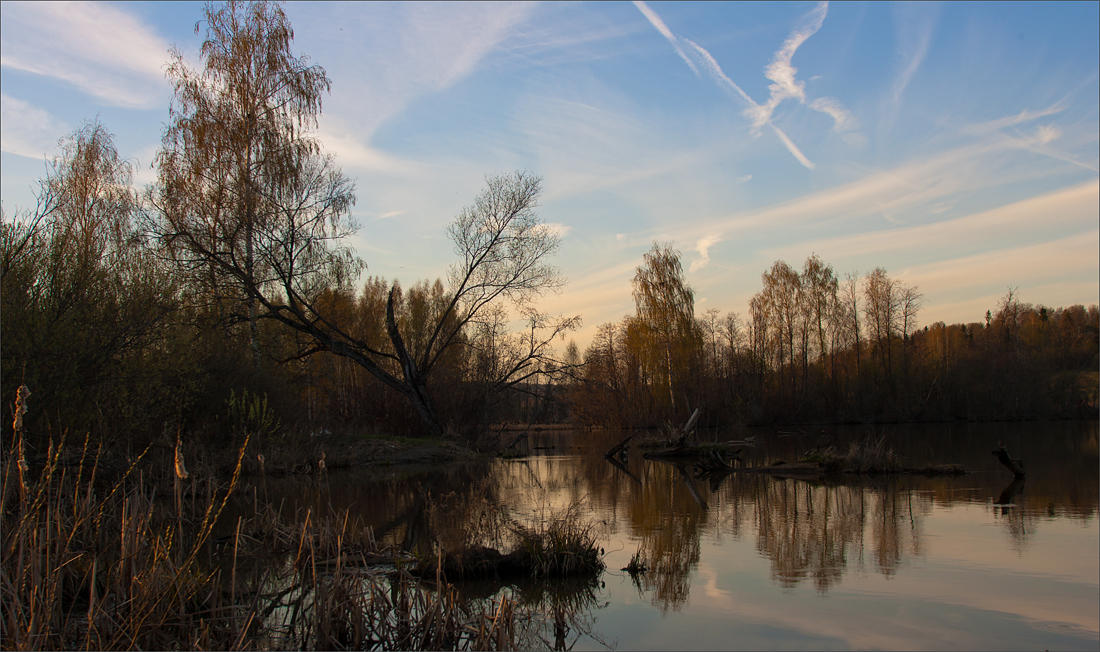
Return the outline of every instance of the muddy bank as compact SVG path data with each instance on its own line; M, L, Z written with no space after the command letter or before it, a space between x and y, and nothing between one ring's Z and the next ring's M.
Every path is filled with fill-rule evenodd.
M483 455L454 441L435 439L420 439L376 437L350 440L346 438L323 439L318 437L296 451L280 448L264 452L262 447L250 447L243 471L247 473L263 473L269 475L292 474L309 474L339 469L411 465L425 465L469 461Z

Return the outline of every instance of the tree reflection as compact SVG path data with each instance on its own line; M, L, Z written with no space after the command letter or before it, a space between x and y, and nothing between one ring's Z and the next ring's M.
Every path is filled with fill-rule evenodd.
M651 464L646 466L646 476L640 492L630 504L629 516L634 534L640 538L640 555L648 571L638 576L637 582L642 592L651 594L651 602L665 613L671 610L678 611L688 599L690 587L690 572L698 563L700 556L700 533L707 520L707 510L693 482L682 470L670 464Z
M1027 509L1028 502L1024 494L1025 484L1025 477L1016 477L1001 493L994 502L993 509L995 519L1003 525L1016 552L1021 552L1026 548L1031 527L1038 516L1031 510ZM1049 511L1054 512L1053 502L1049 504ZM1050 517L1054 517L1055 513L1049 513Z
M906 557L919 552L921 515L928 511L920 507L922 499L917 497L918 510L913 509L914 496L911 488L894 483L872 487L864 483L850 486L815 485L801 480L765 478L765 488L756 501L757 548L772 560L772 577L786 587L793 587L806 578L812 578L816 589L823 593L840 581L847 569L849 554L854 552L860 562L868 549L873 552L877 570L887 576L892 576Z

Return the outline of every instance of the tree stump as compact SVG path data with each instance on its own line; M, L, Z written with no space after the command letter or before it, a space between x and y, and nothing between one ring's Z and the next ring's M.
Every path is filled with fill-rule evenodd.
M1016 478L1021 478L1025 477L1025 472L1022 460L1018 458L1012 458L1007 451L1002 443L999 442L999 448L993 451L992 454L997 457L998 461L1012 472Z

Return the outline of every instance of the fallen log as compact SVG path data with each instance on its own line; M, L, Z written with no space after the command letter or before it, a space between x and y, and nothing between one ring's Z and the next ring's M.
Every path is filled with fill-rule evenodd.
M524 439L527 437L530 431L530 427L528 429L516 436L510 444L501 450L501 455L507 452L516 446Z
M605 454L605 458L612 458L621 451L625 450L626 445L629 443L634 436L634 434L631 434L624 439L617 445L612 448Z
M703 457L706 453L706 449L696 446L685 445L648 452L642 456L646 459L653 460L694 458Z
M993 451L992 454L997 457L998 461L1012 472L1017 478L1021 478L1025 477L1025 472L1022 460L1018 458L1012 458L1004 447L1003 443L999 442L999 448Z
M703 460L696 462L696 477L700 477L704 475L719 473L729 473L735 470L734 466L730 463L727 463L721 454L717 449L710 449ZM740 459L740 450L734 451L734 459Z

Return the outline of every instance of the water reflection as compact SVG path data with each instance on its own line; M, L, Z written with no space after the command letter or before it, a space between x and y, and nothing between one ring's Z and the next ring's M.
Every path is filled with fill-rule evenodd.
M1057 518L1090 523L1098 512L1097 424L968 424L927 427L900 427L886 434L912 466L959 462L973 474L958 478L896 477L838 483L735 473L696 479L688 467L642 459L639 450L609 461L602 455L623 438L621 433L553 433L546 444L532 435L533 456L518 460L493 460L470 466L404 472L332 473L327 485L284 483L288 501L298 506L354 506L374 528L379 539L411 549L480 537L490 546L500 545L501 523L492 523L478 506L490 505L513 522L523 523L549 511L580 503L609 549L609 556L639 554L648 571L633 578L636 595L663 614L685 612L693 602L692 585L708 552L742 540L766 560L768 580L782 592L793 592L806 585L822 596L833 595L841 584L866 577L897 578L916 560L924 565L931 554L987 563L989 540L955 536L977 518L996 526L1017 560L1035 544L1036 535ZM600 643L598 621L610 598L600 583L577 586L561 582L462 584L460 591L471 600L487 600L504 589L545 614L533 641L561 650L584 638ZM866 429L835 429L796 436L756 433L756 446L744 450L743 465L760 467L779 459L793 460L827 440L842 449L849 439L866 436ZM1028 479L1015 480L988 453L1002 439L1014 455L1027 460ZM705 437L744 439L744 431ZM1044 555L1047 565L1066 564ZM611 573L624 564L609 562ZM1058 566L1060 576L1074 575Z
M640 540L639 549L642 561L648 569L640 578L640 590L651 595L651 602L665 613L670 609L677 611L688 599L690 585L689 576L700 560L700 535L707 522L708 509L682 466L655 463L649 466L639 493L629 503L627 512L632 534Z

